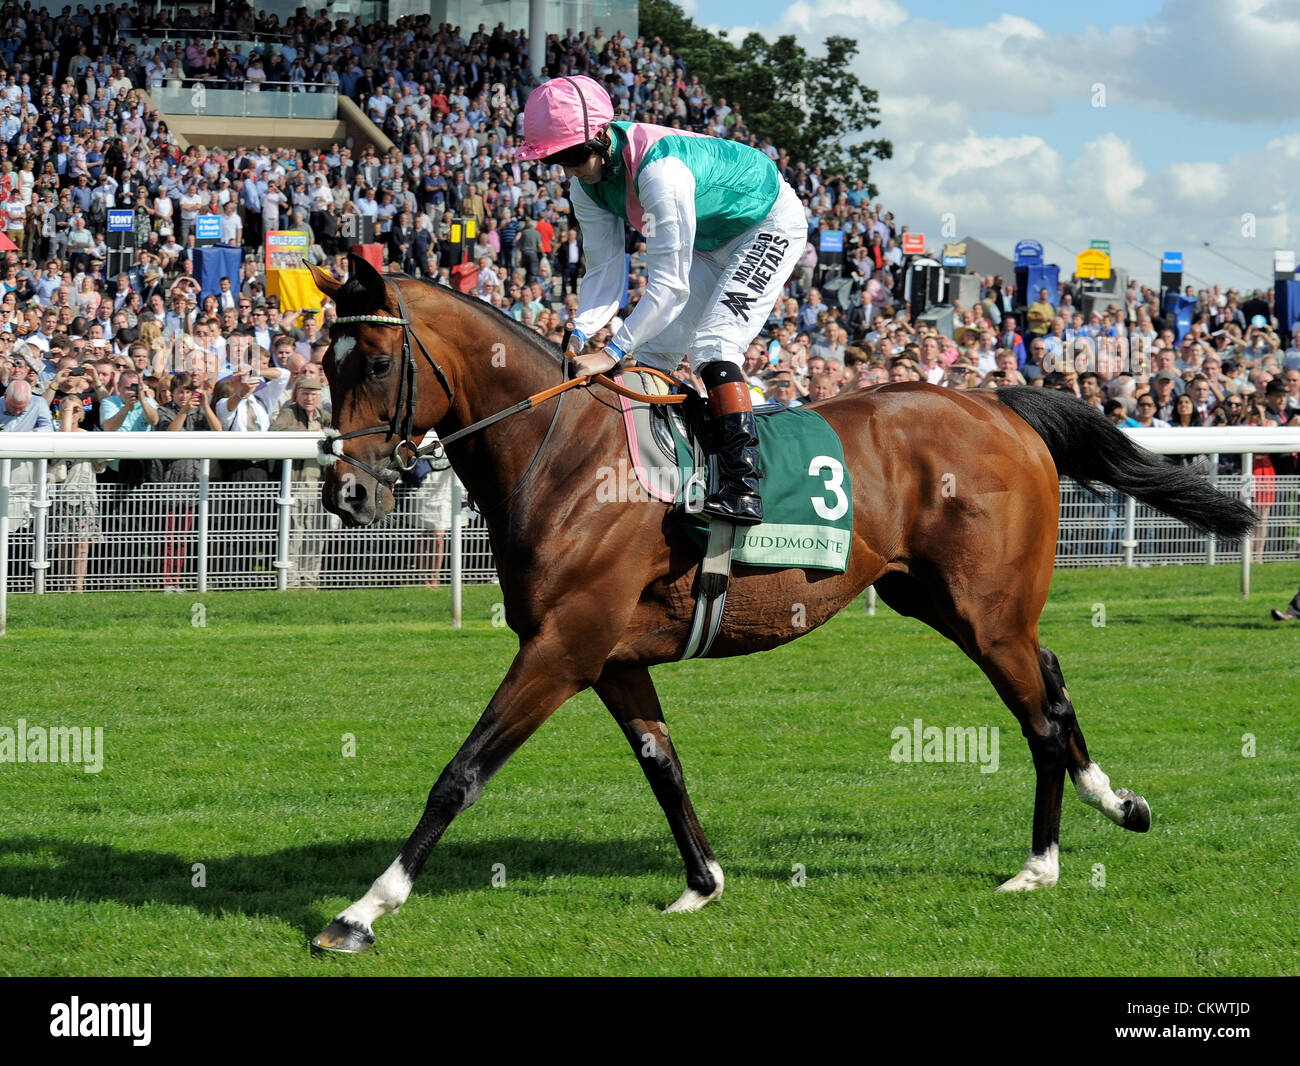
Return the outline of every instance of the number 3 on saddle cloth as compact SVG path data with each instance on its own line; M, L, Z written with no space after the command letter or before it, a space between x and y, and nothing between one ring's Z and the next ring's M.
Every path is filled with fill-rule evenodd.
M851 480L839 438L826 420L812 410L771 405L755 407L763 475L761 485L765 520L759 525L737 526L732 560L749 566L774 568L805 567L843 572L847 568L853 521ZM672 503L677 509L682 526L703 551L709 536L709 523L699 511L711 480L702 436L708 431L705 401L688 388L688 400L680 405L651 405L619 395L628 445L628 466L608 473L598 486L601 500ZM628 388L645 393L667 393L665 383L649 375L620 374L617 379Z

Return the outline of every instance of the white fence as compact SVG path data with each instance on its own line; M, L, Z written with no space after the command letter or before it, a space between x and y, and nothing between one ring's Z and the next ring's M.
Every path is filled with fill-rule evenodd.
M462 509L460 487L452 478L450 521L444 521L432 488L398 488L395 512L375 526L348 529L322 508L317 480L292 480L293 460L315 460L319 433L228 434L224 433L0 433L0 629L3 633L6 593L120 590L206 591L210 588L332 588L448 584L453 588L453 621L458 621L461 583L491 583L497 580L485 526L476 514ZM1253 475L1252 454L1300 450L1300 429L1129 430L1138 442L1156 452L1211 456L1211 477L1223 491L1254 500L1266 522L1250 541L1216 541L1113 491L1098 499L1067 480L1062 483L1058 567L1240 562L1246 593L1251 561L1293 558L1300 540L1300 477L1274 478L1265 484ZM89 485L49 477L51 468L70 459L198 459L198 480ZM279 476L266 481L214 481L211 461L265 459ZM1215 475L1218 455L1241 453L1241 474Z

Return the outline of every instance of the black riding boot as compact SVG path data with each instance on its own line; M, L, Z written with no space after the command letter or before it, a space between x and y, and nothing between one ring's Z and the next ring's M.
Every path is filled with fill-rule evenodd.
M702 505L705 513L736 524L751 525L763 522L763 510L757 481L761 476L759 461L759 443L747 385L739 368L729 363L715 362L702 367L701 376L708 390L711 419L708 436L716 470L716 483Z

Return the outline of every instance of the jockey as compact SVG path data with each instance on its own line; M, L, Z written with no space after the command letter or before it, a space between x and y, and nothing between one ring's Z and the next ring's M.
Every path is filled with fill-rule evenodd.
M587 267L569 348L579 375L604 373L635 360L671 372L685 355L706 386L711 417L710 434L718 478L703 506L706 513L740 525L762 522L758 438L742 361L807 244L807 221L798 197L765 154L742 143L651 124L613 121L613 105L604 88L587 76L553 78L530 92L524 112L524 142L516 157L564 167L573 214L582 228ZM627 288L623 222L646 237L648 279L642 298L603 351L581 354L588 338L616 315Z

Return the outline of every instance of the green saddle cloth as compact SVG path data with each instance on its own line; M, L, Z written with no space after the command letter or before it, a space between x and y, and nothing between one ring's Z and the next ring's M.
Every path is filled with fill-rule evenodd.
M765 519L760 525L737 526L733 561L751 566L774 568L805 567L843 572L847 567L853 527L852 486L839 437L821 414L798 407L755 412L763 476L759 482ZM707 541L708 521L685 510L685 497L688 492L702 499L708 483L707 470L697 472L691 446L672 426L683 488L677 503L684 525L702 547Z

